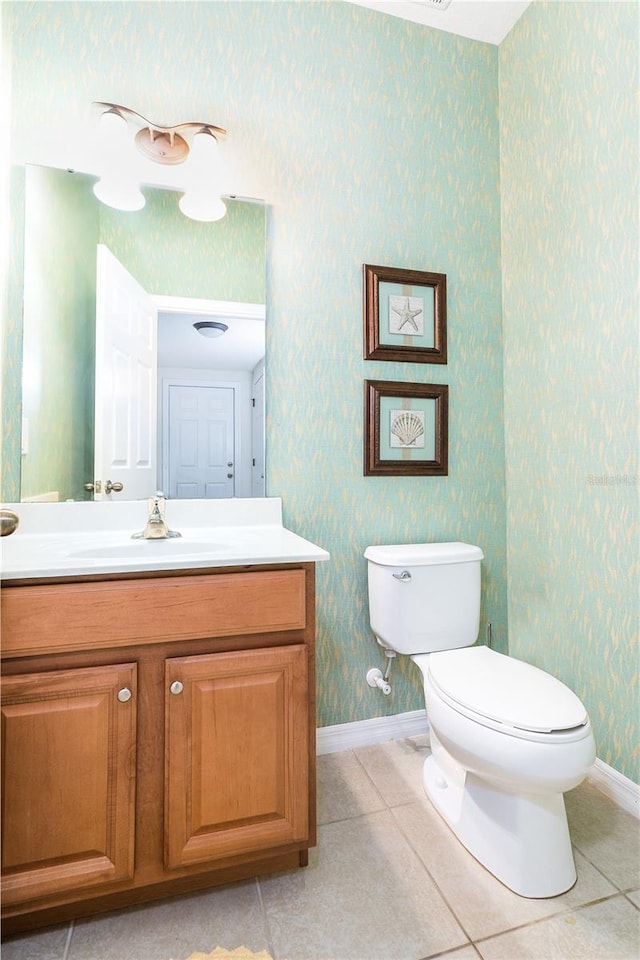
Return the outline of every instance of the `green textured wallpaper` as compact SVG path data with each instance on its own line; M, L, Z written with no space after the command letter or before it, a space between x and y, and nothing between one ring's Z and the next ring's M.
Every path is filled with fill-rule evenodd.
M639 555L638 522L639 494L638 270L640 226L638 218L638 69L639 5L626 3L534 3L500 48L506 454L508 503L509 651L554 673L575 689L587 706L595 729L599 757L634 780L638 777L639 707L638 672Z
M559 132L570 105L537 88L528 67L567 48L566 61L573 64L572 40L589 33L592 16L604 48L630 26L584 6L576 23L571 4L534 5L502 56L496 48L341 2L283 2L13 4L13 149L17 163L31 158L33 143L20 121L23 116L53 133L69 112L85 117L94 98L126 103L144 114L174 122L199 115L230 130L224 149L253 193L269 203L267 265L267 424L268 494L283 496L286 525L330 550L331 561L318 567L318 724L324 725L417 709L425 703L413 666L405 661L395 667L393 694L388 699L365 685L366 670L382 661L368 626L364 548L370 543L457 539L479 544L484 550L482 627L490 619L498 649L507 646L506 528L510 526L511 608L521 636L527 624L518 607L547 575L527 517L547 515L551 481L521 463L516 449L554 449L549 468L564 463L565 435L553 433L538 367L525 363L534 346L550 358L562 347L562 332L536 342L536 324L516 262L522 254L529 294L548 303L544 323L552 323L560 283L547 263L560 241L573 233L578 247L589 247L592 232L618 232L618 219L599 203L594 224L542 190L551 226L548 238L526 207L542 202L527 181L546 177L546 150L535 143L546 122ZM579 645L584 654L578 686L593 714L600 755L628 774L632 752L626 692L614 712L609 707L629 675L629 662L584 639L580 627L597 606L631 606L630 584L610 581L602 588L595 574L616 555L615 542L594 538L593 516L588 560L579 568L563 561L576 553L571 532L562 525L572 503L566 489L551 511L558 544L551 586L564 619L554 647ZM450 389L449 476L434 478L362 477L364 379L447 383ZM448 288L448 364L439 366L362 360L362 263L446 272ZM509 442L510 506L506 511L503 400L502 280L508 312L504 355L510 377L506 428ZM594 75L578 71L572 85L603 110L599 69L614 69L593 59ZM534 661L550 648L547 617L536 639L509 638L511 649ZM571 364L590 405L597 371L593 343L590 355ZM627 143L633 135L624 109L608 119ZM504 180L505 264L501 264L500 152ZM519 408L536 401L541 421L522 420ZM602 296L590 305L580 298L577 307L598 310ZM593 163L585 156L584 183L593 173ZM505 121L500 138L499 108L504 102ZM519 106L517 84L520 71L524 95ZM525 140L529 112L536 123ZM618 422L608 418L613 444Z
M59 500L85 498L83 483L93 477L93 360L95 345L95 286L96 280L95 249L98 237L98 208L83 203L83 184L69 174L32 165L26 172L25 234L32 240L25 245L24 266L23 404L22 415L27 421L28 446L21 459L21 493L23 499L55 491Z

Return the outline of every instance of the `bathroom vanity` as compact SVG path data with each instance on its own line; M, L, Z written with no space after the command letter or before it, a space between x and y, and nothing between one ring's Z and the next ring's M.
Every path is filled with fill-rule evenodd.
M183 532L182 543L133 543L125 525L142 526L144 504L59 504L60 508L103 508L105 527L72 536L34 530L44 513L3 541L2 638L3 799L2 908L4 934L307 863L308 849L315 844L315 699L314 695L315 563L329 555L281 526L279 500L212 502L206 527L193 525L197 501L169 501L170 524ZM115 533L108 508L124 507Z

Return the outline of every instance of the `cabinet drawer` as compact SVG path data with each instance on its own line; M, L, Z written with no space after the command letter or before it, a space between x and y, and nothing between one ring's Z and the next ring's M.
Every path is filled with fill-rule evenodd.
M200 639L304 629L306 625L305 606L305 571L302 567L282 570L111 581L2 588L2 657L40 654L186 639Z

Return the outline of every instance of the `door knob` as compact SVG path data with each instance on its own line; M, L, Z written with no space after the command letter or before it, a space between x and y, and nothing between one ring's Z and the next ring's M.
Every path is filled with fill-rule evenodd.
M112 492L121 492L123 489L123 484L117 481L112 483L112 480L107 480L105 484L105 492L108 494Z

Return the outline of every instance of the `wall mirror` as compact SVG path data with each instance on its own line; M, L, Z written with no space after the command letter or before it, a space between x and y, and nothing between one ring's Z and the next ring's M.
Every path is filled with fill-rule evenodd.
M260 202L230 199L225 218L209 224L190 220L179 211L175 191L143 187L146 203L141 212L121 212L99 203L92 192L95 177L46 167L26 166L25 189L21 491L22 501L144 498L158 488L177 498L265 496L264 382L265 371L265 205ZM219 336L204 336L193 324L213 324L203 331Z

